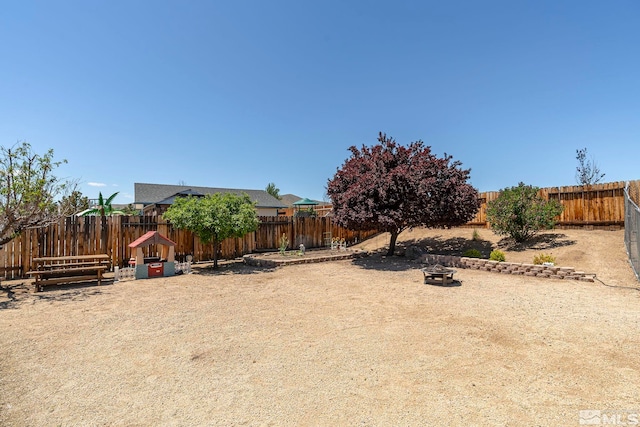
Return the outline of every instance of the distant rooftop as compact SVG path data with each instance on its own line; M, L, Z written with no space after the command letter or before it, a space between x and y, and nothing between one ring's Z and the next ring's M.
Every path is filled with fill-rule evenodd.
M179 194L205 195L221 193L230 193L240 195L245 192L252 201L256 202L256 207L267 208L284 208L288 206L263 190L236 189L182 185L174 185L143 183L134 183L135 203L144 205L155 204L172 204L169 200Z

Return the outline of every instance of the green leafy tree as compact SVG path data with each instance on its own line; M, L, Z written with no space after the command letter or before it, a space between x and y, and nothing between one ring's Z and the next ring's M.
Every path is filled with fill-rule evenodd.
M114 193L106 199L104 199L100 191L96 207L89 210L83 213L83 216L94 215L98 215L102 217L125 214L125 212L121 210L115 209L112 206L112 202L115 197L120 193L118 192Z
M171 222L175 227L190 230L205 244L213 243L214 249L214 268L218 268L218 253L220 243L225 239L233 237L241 237L250 232L257 230L259 223L255 206L248 195L244 194L240 196L232 193L217 193L203 197L184 197L176 198L175 203L168 208L163 217Z
M89 201L88 197L82 195L81 191L75 190L69 194L61 199L59 205L59 209L61 214L66 216L75 214L75 213L83 211L89 209Z
M279 193L280 189L276 187L275 183L269 183L266 188L265 191L272 196L281 201L281 197Z
M0 245L8 242L21 233L25 228L45 225L57 219L60 215L55 199L73 188L73 183L59 178L54 175L55 169L67 161L54 161L53 150L49 150L43 155L34 153L30 144L26 142L19 142L10 147L0 146Z
M350 147L351 155L328 183L327 192L332 201L334 218L339 225L355 230L377 230L390 232L389 255L393 255L398 235L407 228L422 226L431 227L448 227L464 224L473 218L479 208L478 191L469 184L470 170L462 169L460 161L453 161L451 156L437 157L420 141L413 142L408 147L400 145L385 134L379 133L378 144L371 147Z
M578 165L576 168L576 179L579 185L590 185L599 183L604 178L605 174L601 172L594 159L588 160L587 157L587 148L576 150L576 158L578 161Z
M521 182L519 185L501 190L498 198L487 203L487 217L493 231L500 235L507 235L513 238L517 242L527 241L541 230L554 228L557 216L561 214L564 208L558 200L546 200L538 194L539 188Z
M128 215L139 215L141 214L141 210L140 209L136 209L130 202L129 204L125 206L122 210L123 214Z

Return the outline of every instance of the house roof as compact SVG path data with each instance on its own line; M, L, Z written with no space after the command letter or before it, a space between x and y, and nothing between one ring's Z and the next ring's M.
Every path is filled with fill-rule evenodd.
M281 197L281 202L288 206L293 206L293 203L301 199L302 198L298 196L293 194L287 194L279 196Z
M176 243L167 238L156 231L149 231L133 242L128 245L130 248L145 247L154 244L158 244L170 246L176 246Z
M173 185L142 183L134 183L135 203L146 205L153 204L172 204L170 203L160 203L181 194L195 194L206 195L220 193L231 193L239 195L246 193L258 208L285 208L287 206L264 190L256 190L236 189L177 185Z
M163 205L169 205L173 204L176 198L179 197L191 196L202 197L204 196L204 194L194 191L191 189L187 190L181 191L171 196L160 201L156 202L156 204Z

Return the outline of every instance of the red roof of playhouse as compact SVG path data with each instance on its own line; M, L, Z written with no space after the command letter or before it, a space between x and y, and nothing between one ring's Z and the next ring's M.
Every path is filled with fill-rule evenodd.
M131 243L128 246L132 248L145 247L154 244L160 244L170 246L176 246L176 243L167 238L156 231L149 231L142 236Z

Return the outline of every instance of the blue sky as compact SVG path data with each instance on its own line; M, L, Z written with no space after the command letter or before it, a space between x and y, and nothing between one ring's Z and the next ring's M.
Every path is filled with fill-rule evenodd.
M80 180L80 191L92 198L120 191L116 203L133 203L133 182L258 189L273 181L283 194L290 193L314 199L324 199L326 183L348 156L348 146L374 145L380 130L403 144L422 139L438 155L449 154L471 169L471 183L481 191L497 190L523 182L541 187L575 185L576 149L585 147L609 181L640 179L640 2L636 0L516 1L278 1L167 1L161 0L55 1L3 0L0 17L0 142L4 147L26 139L39 153L53 147L56 158L69 160L57 174Z

